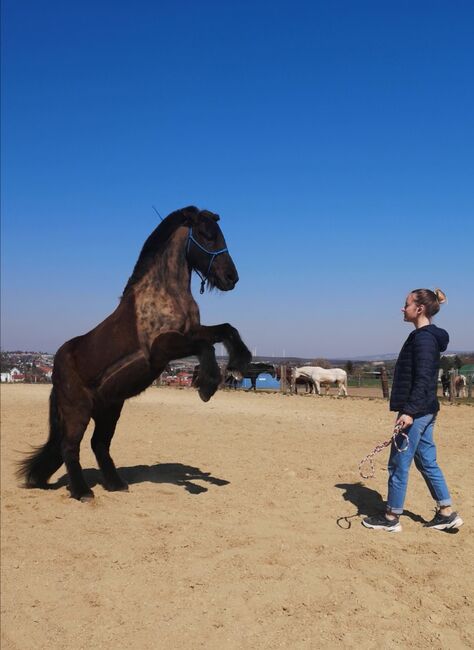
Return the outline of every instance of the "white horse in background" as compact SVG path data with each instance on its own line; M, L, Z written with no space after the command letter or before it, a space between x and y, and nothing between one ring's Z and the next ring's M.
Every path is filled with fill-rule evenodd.
M295 378L301 377L307 379L313 383L316 389L316 394L321 395L321 384L325 385L327 395L330 385L335 383L337 386L339 391L339 395L347 396L347 374L345 370L339 368L325 369L320 367L306 366L296 368Z
M465 375L460 374L455 377L454 386L455 384L455 393L456 397L460 397L463 398L467 397L467 379Z

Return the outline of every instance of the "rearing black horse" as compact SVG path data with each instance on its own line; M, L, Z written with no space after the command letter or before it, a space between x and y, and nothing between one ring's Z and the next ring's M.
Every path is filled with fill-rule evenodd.
M202 279L201 292L206 284L224 291L233 290L238 280L238 274L218 225L219 215L191 206L172 213L154 230L145 243L116 310L87 334L71 339L60 348L55 356L50 401L50 431L48 441L20 463L18 475L24 478L27 486L46 488L49 477L65 463L69 478L71 497L86 501L94 495L85 481L79 459L80 444L89 421L93 417L95 424L91 444L104 479L104 487L109 490L126 490L129 486L120 478L109 452L111 441L125 400L144 391L172 360L196 354L200 361L199 392L201 399L208 401L218 388L221 378L213 345L223 341L229 355L229 367L238 371L244 370L252 357L236 329L228 324L205 326L200 324L199 308L191 293L191 274L195 269Z

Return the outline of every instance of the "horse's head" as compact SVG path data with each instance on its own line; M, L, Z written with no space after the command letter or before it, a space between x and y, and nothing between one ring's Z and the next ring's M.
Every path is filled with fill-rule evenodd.
M224 291L233 290L239 278L236 268L228 250L223 234L218 224L219 216L206 210L199 211L195 208L186 208L182 210L186 217L185 223L189 228L186 249L187 259L192 269L196 270L201 278L201 293L203 292L205 282L211 287Z

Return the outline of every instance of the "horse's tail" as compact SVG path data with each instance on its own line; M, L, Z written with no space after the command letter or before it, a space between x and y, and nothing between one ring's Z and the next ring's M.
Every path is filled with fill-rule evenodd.
M62 431L61 420L57 400L56 389L53 387L50 396L49 421L50 428L48 440L45 444L37 448L18 464L17 477L24 480L25 486L31 488L35 487L42 488L46 488L48 480L52 474L57 471L63 462L61 447Z
M348 376L346 371L344 371L344 374L342 383L344 388L344 392L347 397L348 393Z

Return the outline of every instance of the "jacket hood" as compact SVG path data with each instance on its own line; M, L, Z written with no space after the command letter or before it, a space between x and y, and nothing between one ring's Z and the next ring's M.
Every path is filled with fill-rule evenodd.
M434 335L438 342L439 348L440 348L440 352L444 352L447 348L449 341L449 335L447 331L434 325L435 324L431 324L419 329L428 331Z

